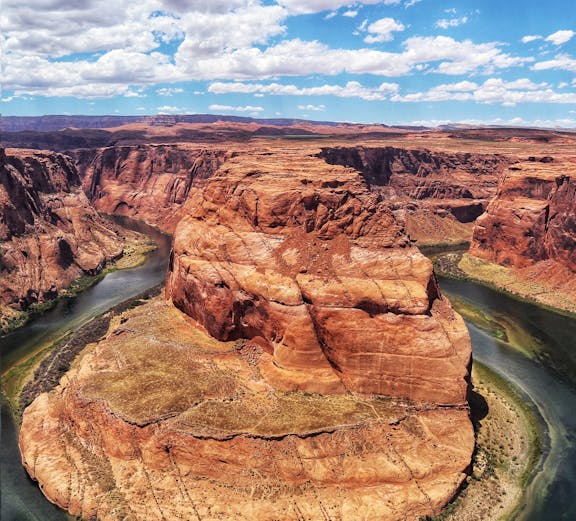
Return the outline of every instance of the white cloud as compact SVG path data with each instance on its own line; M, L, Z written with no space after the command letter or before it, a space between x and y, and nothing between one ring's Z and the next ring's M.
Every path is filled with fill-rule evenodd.
M174 95L175 94L183 93L185 89L179 88L160 88L155 91L157 95L169 97Z
M357 16L358 14L358 10L348 10L343 13L342 16L347 17L353 18Z
M519 103L576 103L576 93L557 93L546 83L535 83L526 78L508 82L498 78L491 78L481 84L465 81L453 84L445 84L436 86L424 92L420 92L403 95L398 94L392 97L392 101L409 102L467 101L490 104L501 104L507 106L513 106Z
M187 111L187 109L180 107L172 106L168 105L164 105L164 106L157 107L157 113L160 114L166 114L183 113Z
M522 36L521 42L523 43L527 43L538 40L542 39L542 36L536 35L527 35L523 37Z
M393 40L393 32L403 31L405 27L402 23L398 22L392 18L382 18L371 24L367 28L367 32L372 33L365 37L364 41L367 43L371 43L384 42Z
M255 83L244 83L238 82L230 83L216 82L211 84L208 88L209 93L217 94L242 93L259 93L271 95L294 96L334 96L344 98L358 98L370 101L377 101L389 99L390 95L398 92L399 86L394 83L383 83L376 87L372 88L363 86L359 82L351 81L344 86L327 84L315 87L308 87L300 88L294 85L287 85L276 83L267 84Z
M323 111L326 109L325 105L315 105L309 104L307 105L298 105L297 109L301 110L310 111Z
M290 13L297 14L308 14L320 12L328 10L333 11L345 6L352 4L364 4L362 5L377 4L383 1L381 0L357 0L356 2L349 0L278 0L278 3L288 9ZM401 0L383 0L384 5L398 4Z
M440 19L435 22L435 26L439 28L446 29L459 26L465 24L468 20L468 16L463 16L459 18L445 19Z
M556 69L569 71L576 72L576 60L570 56L566 54L559 54L553 59L535 63L532 67L533 70L543 70Z
M537 119L535 120L529 120L519 117L506 119L502 118L495 118L487 120L475 119L449 120L445 119L425 120L412 120L403 124L415 126L437 127L443 125L457 125L483 127L484 126L516 126L525 127L548 128L572 128L576 126L576 119L570 118L563 118L552 120Z
M407 0L404 5L404 6L406 9L411 7L417 4L423 0Z
M259 106L234 106L217 104L213 104L209 106L209 110L213 111L236 112L252 112L250 113L260 112L264 111L264 108Z
M565 43L569 41L576 33L571 30L559 30L545 38L545 40L551 42L556 45L560 45Z

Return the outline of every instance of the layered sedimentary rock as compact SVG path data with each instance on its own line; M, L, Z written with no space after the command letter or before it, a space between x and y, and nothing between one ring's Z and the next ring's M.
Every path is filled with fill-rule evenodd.
M465 326L438 292L430 262L411 244L384 198L369 189L361 175L354 169L328 165L315 157L287 147L237 154L223 164L220 170L190 195L175 234L174 247L166 293L175 305L204 326L211 335L223 341L241 338L255 339L271 356L270 363L262 367L265 377L276 387L326 393L352 391L447 404L464 404L466 397L470 345Z
M437 513L457 491L473 451L474 437L466 408L439 408L351 394L326 396L299 392L284 393L269 385L260 373L261 360L269 355L257 344L243 341L219 342L194 327L187 317L161 299L129 311L114 321L105 340L87 349L54 391L40 395L25 412L20 433L20 446L25 466L50 499L73 514L103 520L257 520L414 520Z
M195 180L199 180L215 171L226 154L220 150L210 150L173 145L136 145L134 146L118 146L92 150L79 150L74 153L85 191L88 197L97 209L106 213L126 215L137 219L141 219L171 233L180 217L179 212Z
M60 290L82 275L95 275L111 260L121 256L123 249L124 239L115 225L99 216L87 199L81 188L78 174L69 157L54 153L11 149L0 149L0 238L2 242L0 253L1 284L0 297L2 305L24 310L34 303L55 298Z
M555 161L551 157L546 157L536 160L519 162L510 167L504 174L499 185L497 196L490 203L485 214L478 219L475 227L471 254L499 264L521 268L549 259L559 262L576 271L576 182L573 178L576 167L576 163Z
M389 201L394 201L406 222L410 236L421 244L466 241L470 239L473 222L484 210L495 193L499 175L510 162L508 158L495 154L465 153L452 153L408 148L355 146L351 147L324 147L319 156L331 164L352 167L361 172L371 189L383 193Z
M476 221L470 255L511 269L516 279L502 281L510 290L556 306L576 310L576 184L574 177L576 164L573 160L565 159L556 160L549 156L514 163L503 175L496 196L490 203L486 212ZM468 258L467 263L473 268L473 262Z
M438 513L463 482L475 441L466 403L471 344L463 322L439 293L430 263L411 243L383 196L370 190L358 170L330 165L306 150L285 143L231 152L213 172L192 185L176 230L166 295L115 317L105 338L87 348L54 390L40 395L25 411L19 440L25 466L50 499L74 514L101 519L286 520L414 520Z

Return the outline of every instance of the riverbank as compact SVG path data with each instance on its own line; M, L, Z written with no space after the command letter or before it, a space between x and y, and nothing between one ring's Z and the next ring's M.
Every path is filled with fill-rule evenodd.
M440 275L480 284L500 292L511 298L536 305L542 308L571 317L576 319L576 296L564 286L544 284L541 280L529 279L523 276L524 272L498 265L470 255L464 251L452 251L445 253L435 253L428 256L433 260L435 272ZM573 285L576 287L576 280Z
M40 346L21 360L18 364L3 372L0 378L0 388L16 418L19 414L22 409L20 396L24 388L29 382L37 380L34 372L39 371L45 360L51 360L55 354L61 358L60 363L54 365L53 371L58 370L60 376L69 368L65 361L70 355L72 346L76 346L78 342L78 332L73 334L67 333L56 340ZM98 275L92 276L85 275L74 281L71 286L61 292L57 299L37 306L31 311L21 312L20 322L13 322L7 331L4 327L1 331L3 335L10 333L53 307L60 301L73 298L85 291L99 282L107 275L115 271L135 268L144 264L150 252L154 251L157 247L155 242L145 235L126 229L127 242L122 256L104 268ZM82 328L83 329L91 325L92 321Z
M473 368L474 391L470 399L471 413L476 433L477 444L471 474L467 479L461 492L442 514L433 518L434 521L506 521L514 518L521 504L523 493L535 470L541 450L541 431L540 422L536 412L530 408L518 390L489 368L475 361Z
M148 254L156 248L155 243L146 236L130 230L124 230L126 243L121 257L108 264L97 275L83 275L73 281L69 287L61 290L57 298L44 302L33 304L25 311L18 310L0 304L0 336L6 335L23 326L31 320L40 316L48 310L53 308L60 300L72 298L98 283L108 274L120 269L128 269L138 267L144 263Z

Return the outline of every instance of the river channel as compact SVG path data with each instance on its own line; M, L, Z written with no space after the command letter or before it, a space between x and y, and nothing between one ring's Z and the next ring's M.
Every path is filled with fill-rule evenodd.
M512 324L517 336L538 347L532 352L514 349L468 320L475 358L519 387L543 419L545 428L545 449L536 477L526 490L523 508L519 516L523 521L566 521L576 519L576 358L576 320L524 303L516 301L485 287L468 282L440 278L443 294L480 309L495 320ZM158 244L158 249L151 254L145 264L137 268L110 273L100 282L74 299L63 302L38 319L10 335L0 339L3 371L42 345L53 341L115 305L161 282L165 276L170 246L168 237L143 224L131 221L126 223L129 227L150 235ZM2 488L0 518L4 521L46 521L69 520L68 516L45 500L39 489L27 476L21 465L17 444L17 432L11 416L3 403L2 410L1 479Z

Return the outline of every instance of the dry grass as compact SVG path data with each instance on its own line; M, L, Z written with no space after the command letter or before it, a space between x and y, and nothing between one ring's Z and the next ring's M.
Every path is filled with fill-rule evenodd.
M101 363L103 359L107 365L83 384L83 393L93 399L104 400L114 412L128 421L142 425L164 418L178 415L178 421L186 430L201 434L207 431L228 435L240 433L274 437L295 433L312 433L382 419L395 420L407 410L384 399L361 399L348 395L327 397L300 392L286 393L272 389L261 380L257 371L241 354L234 342L218 342L195 327L176 310L157 298L148 304L126 312L111 329L107 339L88 351L86 355Z

